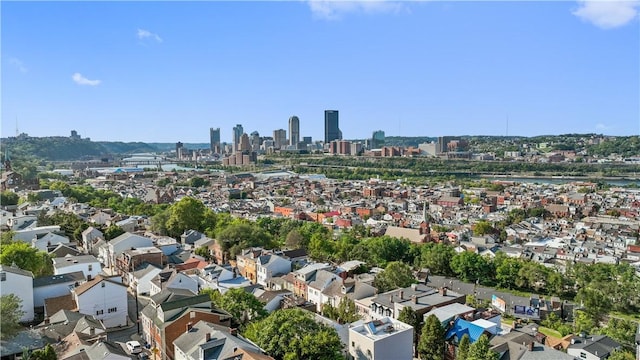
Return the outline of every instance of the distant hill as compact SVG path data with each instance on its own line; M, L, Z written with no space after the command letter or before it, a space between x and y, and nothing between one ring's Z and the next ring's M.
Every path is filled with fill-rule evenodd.
M81 160L138 152L155 152L159 150L147 144L140 142L127 143L119 142L93 142L87 139L80 139L68 137L30 137L24 134L17 137L4 138L0 140L0 151L3 157L6 151L8 150L10 158L28 158L41 159L53 161L60 161Z

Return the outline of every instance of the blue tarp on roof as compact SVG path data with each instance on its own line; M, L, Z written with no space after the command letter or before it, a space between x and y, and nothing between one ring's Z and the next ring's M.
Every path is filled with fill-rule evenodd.
M471 343L473 343L478 340L483 333L484 333L485 329L481 327L463 319L457 318L452 327L446 334L446 339L448 340L454 336L456 336L458 341L466 334L468 335Z

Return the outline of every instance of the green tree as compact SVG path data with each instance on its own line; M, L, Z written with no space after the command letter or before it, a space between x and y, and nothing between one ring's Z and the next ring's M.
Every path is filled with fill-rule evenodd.
M194 177L189 180L189 185L190 187L194 187L196 188L209 186L209 181L206 180L200 177Z
M0 192L0 205L5 206L14 205L18 204L19 198L18 194L12 191L4 191Z
M459 342L457 349L456 356L456 360L467 360L468 356L469 356L470 342L469 336L466 334L464 334Z
M207 260L210 260L211 258L210 252L208 247L204 246L200 246L202 247L198 247L195 251L195 254L202 257Z
M301 248L305 241L304 237L301 235L299 231L294 229L294 230L289 231L289 232L286 237L285 244L287 248L292 249L296 249Z
M5 340L11 338L17 334L22 328L19 323L20 320L24 314L22 307L22 299L13 294L0 296L0 339Z
M276 311L264 319L249 324L244 334L249 339L253 341L270 355L278 360L313 360L318 359L337 360L342 358L341 353L342 345L336 331L332 328L327 327L316 322L311 314L299 309L285 309Z
M404 306L401 310L398 316L398 320L407 324L414 328L414 335L413 339L414 353L416 349L417 351L419 335L421 330L422 325L422 321L421 317L417 315L417 314L413 308L409 306Z
M47 344L43 349L39 349L32 352L29 358L29 360L57 360L57 355L51 344Z
M192 230L205 231L202 227L206 208L202 202L194 198L189 197L185 197L170 207L170 214L166 223L166 227L171 237L175 237L179 236L187 230Z
M360 315L358 314L356 306L354 301L344 296L339 303L337 307L334 307L330 304L324 304L322 314L324 315L336 321L341 324L350 323L356 321L360 319ZM326 311L326 315L325 314L325 307L327 307Z
M498 360L498 354L490 350L490 345L489 338L483 333L478 340L469 346L469 353L466 360Z
M419 358L423 360L441 360L444 358L445 344L445 330L442 326L439 319L433 314L426 319L418 344L418 350Z
M46 252L40 251L23 242L18 241L2 246L0 249L0 264L7 266L14 264L21 269L31 271L35 277L53 274L53 265L49 256Z
M481 220L476 223L475 224L473 231L474 235L479 236L485 235L487 234L491 234L496 231L495 230L493 226L490 222L483 220Z
M450 263L455 254L454 247L440 243L434 245L429 243L421 246L420 249L421 254L420 256L421 266L429 269L432 274L439 275L449 276L453 275L450 265Z
M496 268L495 275L496 281L498 286L504 288L512 289L516 287L516 279L518 279L518 274L522 266L522 262L518 259L508 257L502 252L498 252L494 260L495 268Z
M491 264L481 255L467 251L457 254L452 258L451 267L456 276L465 281L478 281L481 283L487 283L491 281L493 277L493 272Z
M115 238L125 233L125 232L122 228L115 224L110 224L103 232L103 233L105 240L110 240Z
M373 286L377 288L380 293L399 288L403 288L411 285L415 280L410 266L402 262L390 262L387 266L384 271L380 272L374 279Z
M244 325L250 321L258 320L266 316L267 312L264 308L264 304L261 302L253 295L240 288L237 288L226 291L215 304L224 310L230 313L233 317L240 325Z
M635 356L632 352L621 350L617 350L619 351L615 351L612 353L610 355L607 359L610 360L635 360Z

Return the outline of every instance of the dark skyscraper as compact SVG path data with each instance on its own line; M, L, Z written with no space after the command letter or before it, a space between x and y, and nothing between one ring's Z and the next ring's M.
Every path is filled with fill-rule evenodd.
M296 146L297 146L300 141L300 134L299 125L300 127L299 118L296 116L291 116L289 119L289 134L290 138L289 141L289 145Z
M212 153L220 153L220 128L210 128L210 149Z
M244 132L243 128L241 124L237 124L233 129L233 150L234 154L239 149L239 145L240 139L242 135Z
M338 140L342 139L342 134L339 128L339 116L337 110L325 110L325 136L324 140L325 144L326 144L334 140Z

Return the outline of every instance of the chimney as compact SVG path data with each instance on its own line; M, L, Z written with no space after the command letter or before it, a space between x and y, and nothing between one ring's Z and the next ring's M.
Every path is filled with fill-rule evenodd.
M230 328L229 331L230 335L235 336L237 336L237 328Z
M402 290L399 291L399 296L400 300L403 300L403 294L404 294Z
M44 319L44 324L46 325L50 324L50 320L48 317Z
M528 347L528 351L533 351L534 346L534 342L533 341L529 343L527 349Z
M208 331L205 336L205 341L208 342L211 340L211 335Z
M441 287L439 293L440 291L440 295L445 296L447 295L447 288L445 287Z
M186 332L189 332L192 328L192 323L187 323L186 328Z
M411 300L413 304L417 304L417 296L413 295L411 296Z
M391 303L395 302L393 300L393 295L390 295L389 298L389 302Z

